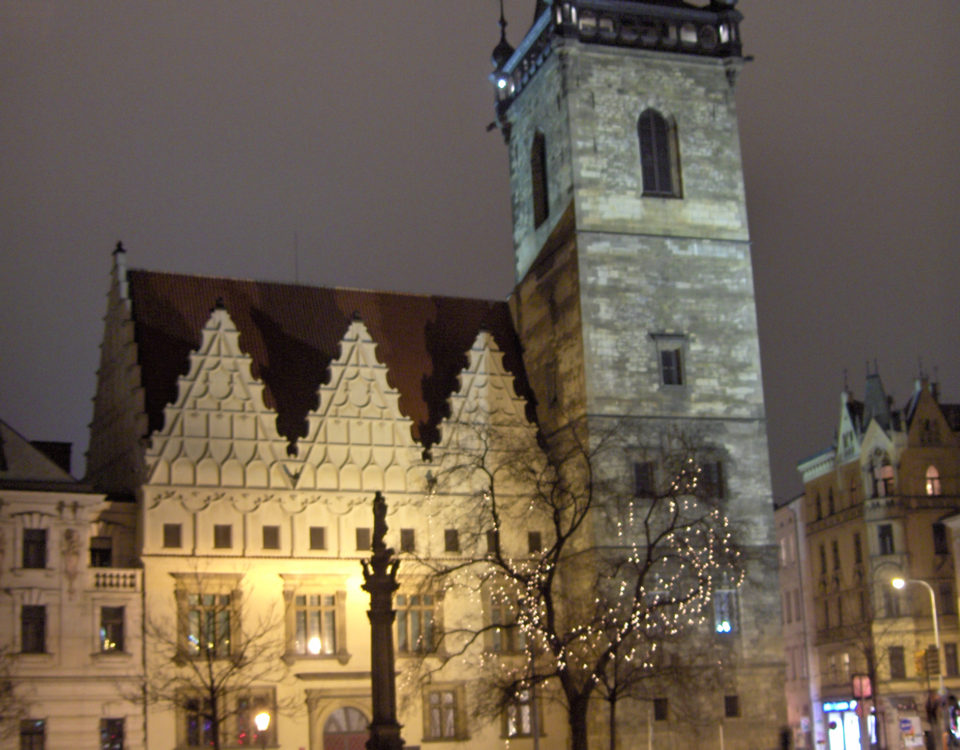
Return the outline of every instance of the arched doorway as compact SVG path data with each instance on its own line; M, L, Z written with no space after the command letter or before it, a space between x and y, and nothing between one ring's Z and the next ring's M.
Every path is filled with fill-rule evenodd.
M350 707L341 707L331 714L324 725L323 734L323 744L324 750L364 750L369 734L368 729L369 721L360 710Z

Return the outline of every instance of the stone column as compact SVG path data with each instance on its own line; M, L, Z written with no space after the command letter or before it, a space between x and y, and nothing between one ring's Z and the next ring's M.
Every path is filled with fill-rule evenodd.
M384 540L387 529L386 520L386 503L381 493L377 492L374 499L374 521L371 559L363 561L364 584L362 588L370 594L371 603L368 615L371 625L371 670L373 717L370 726L370 737L366 744L367 750L402 750L404 745L396 715L396 694L394 652L392 628L396 613L392 606L394 592L398 587L396 576L399 561L393 558L394 550L386 547Z

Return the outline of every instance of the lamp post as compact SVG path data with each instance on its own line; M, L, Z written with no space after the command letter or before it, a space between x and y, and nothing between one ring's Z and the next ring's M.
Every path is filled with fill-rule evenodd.
M891 580L891 585L898 590L904 589L907 584L919 584L926 588L929 595L931 607L931 616L933 625L935 646L937 653L938 689L941 719L940 723L944 735L949 731L949 718L947 714L947 704L941 657L941 649L935 591L929 583L920 579L907 579L900 577L896 577Z
M271 718L269 713L266 711L261 711L255 715L254 720L260 739L261 747L266 749L266 732L269 726Z

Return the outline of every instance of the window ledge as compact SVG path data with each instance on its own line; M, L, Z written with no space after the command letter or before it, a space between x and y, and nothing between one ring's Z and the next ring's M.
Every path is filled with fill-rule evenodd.
M282 656L283 661L289 665L299 661L304 662L310 662L337 661L342 665L346 665L353 656L348 652L344 651L331 654L303 654L295 652L287 652Z
M119 661L123 660L127 660L133 657L132 653L121 650L112 650L108 651L95 651L90 655L96 660L102 659Z

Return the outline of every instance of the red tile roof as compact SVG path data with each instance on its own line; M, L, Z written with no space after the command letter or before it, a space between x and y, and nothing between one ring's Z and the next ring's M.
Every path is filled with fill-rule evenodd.
M306 414L318 406L318 386L328 380L327 365L339 355L339 344L354 315L363 321L377 345L377 357L388 369L388 383L400 393L399 408L412 421L411 435L427 449L439 439L439 423L448 413L448 397L458 389L458 375L467 364L467 352L481 330L489 331L504 354L504 366L515 376L517 394L528 398L527 418L535 419L534 400L523 368L520 344L506 302L319 287L131 270L127 274L150 431L162 428L165 406L177 397L177 378L188 371L189 354L201 344L201 331L219 300L240 331L239 347L253 358L253 374L265 383L264 402L278 412L277 431L291 441L291 447L306 434Z

